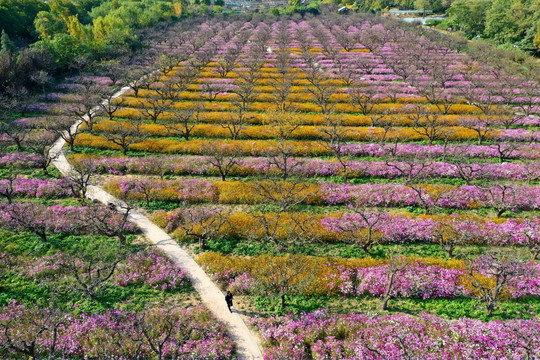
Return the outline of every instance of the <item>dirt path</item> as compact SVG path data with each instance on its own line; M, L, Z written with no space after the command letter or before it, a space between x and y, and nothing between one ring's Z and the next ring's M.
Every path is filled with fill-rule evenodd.
M263 359L262 353L254 337L238 313L230 313L224 300L224 295L192 257L177 244L169 235L138 211L132 209L129 218L138 225L149 240L165 253L186 272L196 290L199 294L204 304L227 328L230 336L235 342L239 359ZM64 140L60 137L54 144L50 151L52 162L65 177L71 173L72 168L63 152ZM97 186L91 185L88 190L87 198L98 200L104 204L115 203L120 210L122 206L122 202ZM115 98L120 96L130 88L124 87L115 94ZM78 121L72 127L78 127L82 121Z

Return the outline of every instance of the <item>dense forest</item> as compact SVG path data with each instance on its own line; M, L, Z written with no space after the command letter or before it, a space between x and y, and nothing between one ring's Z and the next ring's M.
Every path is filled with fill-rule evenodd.
M53 0L46 2L39 0L0 0L0 21L1 41L0 64L0 90L12 89L16 82L17 87L34 88L48 85L57 73L64 72L91 59L113 58L130 48L135 48L140 45L135 34L136 29L152 26L164 20L169 20L180 17L182 13L182 2L177 0L140 0L136 1L124 0L105 1L101 0Z
M459 31L469 38L480 37L493 40L497 43L514 45L523 50L530 52L540 52L540 1L536 0L358 0L353 4L356 8L367 11L381 11L395 7L402 9L430 10L436 13L446 13L449 17L440 24L440 28L446 30Z

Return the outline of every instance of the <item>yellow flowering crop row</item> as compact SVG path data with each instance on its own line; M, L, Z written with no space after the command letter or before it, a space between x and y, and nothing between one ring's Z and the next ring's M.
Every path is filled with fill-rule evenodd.
M339 116L344 126L372 126L371 118L369 115L347 114L340 114ZM234 112L226 111L204 111L199 114L200 121L206 123L218 123L234 115ZM304 125L324 125L325 121L325 117L321 114L303 113L295 113L294 116L298 119L298 123ZM412 126L413 122L410 118L403 114L390 114L386 115L393 125L403 127ZM262 124L266 123L268 119L268 115L263 112L246 112L246 124ZM141 116L140 110L135 108L123 107L116 111L114 116L120 118L134 119ZM461 115L443 115L439 118L442 123L450 125L458 124L462 117ZM175 112L168 111L161 115L159 119L166 120L174 119Z
M179 94L178 99L181 100L202 101L206 101L208 98L203 88L200 88L195 91L184 91ZM313 102L316 100L312 93L310 93L304 86L304 91L300 91L292 92L288 97L288 102ZM272 91L262 91L253 98L256 102L275 102L275 96L273 96ZM333 103L347 103L351 102L351 97L345 93L336 93L330 96L329 101ZM233 102L239 98L236 94L232 93L216 95L214 101L226 101ZM398 103L402 104L421 103L428 101L424 98L398 98ZM146 98L159 95L156 90L139 90L139 98ZM385 99L377 100L378 103L387 103L391 101L390 97ZM261 86L260 88L272 89L270 86ZM133 91L127 94L133 94Z
M238 149L239 153L245 156L263 156L268 153L268 150L277 145L277 142L272 140L218 140L196 139L185 141L162 138L151 138L138 142L134 143L129 146L130 150L158 153L181 154L204 155L204 150L209 144L216 143L218 144L223 143L232 144ZM293 155L299 157L327 156L332 154L328 150L324 149L320 142L314 141L288 141L287 144L291 146L291 150ZM75 145L85 147L105 149L120 149L117 145L113 144L103 136L86 133L82 133L75 139ZM474 135L470 132L463 130L455 133L452 138L455 139L473 139ZM376 131L372 134L376 140L378 132ZM392 139L399 135L388 137ZM409 138L403 136L404 140Z
M383 134L383 129L379 128L365 127L344 127L344 140L351 141L371 141L380 139ZM239 134L239 139L264 139L269 140L278 138L278 130L274 126L266 125L260 126L245 126ZM193 127L192 136L198 137L215 138L227 138L231 136L229 130L219 125L207 124L200 124ZM297 128L291 135L290 139L303 140L318 140L322 138L322 133L319 127L307 125ZM414 141L419 141L425 139L425 136L417 132L412 128L398 128L387 133L387 139L391 141L404 138ZM141 133L157 136L168 136L169 134L165 126L160 124L141 124ZM451 127L454 133L450 138L451 140L474 139L476 135L473 130L457 127ZM98 132L109 132L114 121L103 120L94 125L94 130Z
M172 103L172 108L179 109L188 109L198 105L207 111L229 111L236 110L237 106L233 102L219 101L210 102L206 101L200 102L182 101ZM378 103L373 106L371 113L381 113L386 112L401 113L405 113L413 111L406 108L404 104L388 103ZM147 99L143 98L124 97L120 100L116 100L117 104L121 100L124 106L135 107L150 107L151 103ZM291 102L293 108L300 112L317 113L321 113L321 107L313 103L309 103ZM248 110L255 111L262 111L277 110L277 106L270 102L266 102L254 101L248 105ZM455 114L477 114L478 110L474 106L465 104L456 104L451 108L450 113ZM333 110L337 113L359 113L359 109L352 104L346 103L334 103ZM427 110L437 114L438 110L436 106L429 104L425 106Z
M212 273L221 273L230 270L237 273L250 272L257 267L261 259L278 259L284 257L278 257L266 255L247 257L229 255L213 252L205 252L197 257L198 263L206 267ZM311 265L319 266L337 271L340 266L347 269L360 268L364 268L387 264L389 259L373 259L375 258L350 259L331 257L320 257L300 255L296 255L304 262ZM445 260L440 258L424 257L409 257L408 260L412 263L417 262L421 262L427 265L438 266L449 269L465 269L465 263L461 260L453 259Z

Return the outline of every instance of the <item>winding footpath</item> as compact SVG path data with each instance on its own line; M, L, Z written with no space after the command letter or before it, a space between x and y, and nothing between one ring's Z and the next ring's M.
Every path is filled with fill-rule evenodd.
M138 225L147 238L166 254L186 272L193 286L200 296L204 304L226 327L236 346L238 359L247 360L252 360L264 359L261 351L254 337L238 313L230 313L224 299L224 295L192 257L185 251L165 232L141 213L135 210L130 210L129 219ZM63 151L65 141L60 137L54 144L50 151L52 162L64 176L69 176L73 170ZM118 209L125 208L123 202L97 186L92 185L88 187L87 197L105 204L114 203ZM119 97L130 88L124 87L115 93L113 98ZM77 130L83 121L79 121L73 125L72 130Z

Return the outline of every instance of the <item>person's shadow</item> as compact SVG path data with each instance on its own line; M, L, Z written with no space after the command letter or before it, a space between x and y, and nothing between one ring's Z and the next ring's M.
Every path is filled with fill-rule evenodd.
M261 315L261 313L249 311L242 310L238 310L233 308L232 311L232 313L237 313L237 314L250 317L259 316Z

